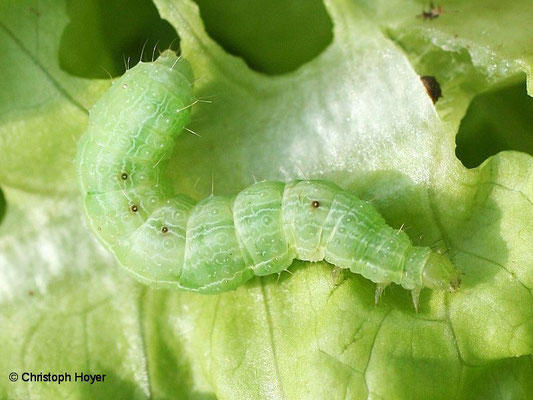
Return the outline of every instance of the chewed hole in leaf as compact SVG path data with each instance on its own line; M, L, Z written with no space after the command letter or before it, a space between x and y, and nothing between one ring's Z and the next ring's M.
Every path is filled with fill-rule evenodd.
M0 189L0 224L1 224L4 218L6 211L7 203L3 192L1 188Z
M489 157L501 151L508 150L522 151L533 155L533 98L527 95L524 82L520 82L511 86L479 95L474 99L461 123L456 139L456 155L466 167L471 168L476 167Z
M264 1L234 0L229 8L227 3L215 0L194 0L199 5L201 14L207 33L229 53L242 57L250 67L257 71L273 75L286 73L294 70L319 55L332 41L332 22L321 0L300 0L288 2L283 0Z
M142 52L144 61L150 60L153 53L158 56L159 52L172 46L175 51L179 48L179 38L174 28L166 21L161 19L155 6L150 0L117 0L113 1L97 0L70 0L68 4L68 14L71 22L65 29L61 38L59 57L61 68L74 75L86 78L106 78L118 76L124 73L128 64L130 68L138 63Z

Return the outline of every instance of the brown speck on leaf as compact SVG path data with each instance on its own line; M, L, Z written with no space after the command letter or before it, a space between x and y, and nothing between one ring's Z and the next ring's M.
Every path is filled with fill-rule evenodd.
M29 7L30 12L32 12L36 17L40 17L41 16L41 12L37 9L33 7Z
M442 97L442 93L440 85L434 76L421 76L420 79L424 86L428 94L432 100L434 104L437 102L440 97Z
M133 212L137 212L138 211L138 207L136 205L132 205L131 207L131 211Z
M318 208L320 205L319 201L316 201L316 200L312 202L312 206L315 208Z
M167 233L168 231L168 227L164 226L164 228L163 226L161 230L162 232L163 233Z
M417 18L421 18L424 20L432 20L437 18L444 13L444 12L443 8L439 5L440 6L435 7L433 2L429 2L429 8L427 11L423 10L421 14L417 15Z

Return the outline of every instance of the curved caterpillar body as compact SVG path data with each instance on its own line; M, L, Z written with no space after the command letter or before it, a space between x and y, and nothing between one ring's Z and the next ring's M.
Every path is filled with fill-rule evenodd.
M413 246L407 235L388 226L372 205L326 181L261 182L248 187L233 198L212 196L198 203L183 195L175 195L163 172L178 136L189 120L194 97L192 85L193 74L187 61L166 50L155 62L139 64L131 69L103 95L90 112L89 128L80 142L77 163L87 217L94 232L121 264L145 282L206 293L215 293L235 289L256 275L268 275L286 270L295 258L307 261L325 260L333 265L360 274L378 284L376 299L387 284L396 283L412 291L416 307L421 288L455 291L459 284L459 276L453 265L447 258L424 247Z

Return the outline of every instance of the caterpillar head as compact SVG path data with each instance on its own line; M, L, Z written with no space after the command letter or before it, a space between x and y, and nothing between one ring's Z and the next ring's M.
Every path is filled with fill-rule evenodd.
M459 273L455 268L451 261L446 257L438 253L432 252L427 259L422 272L422 279L424 286L433 289L454 292L460 287L460 277Z
M174 51L170 50L164 50L161 54L155 61L156 64L164 65L171 68L171 69L180 73L187 78L187 80L191 83L193 82L194 78L193 72L191 67L187 60L181 56L178 56Z

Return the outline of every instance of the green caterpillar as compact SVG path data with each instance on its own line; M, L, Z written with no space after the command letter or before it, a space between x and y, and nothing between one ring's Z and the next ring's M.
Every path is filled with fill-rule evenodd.
M295 259L310 261L324 260L342 269L347 269L377 283L376 302L385 286L393 282L412 291L414 304L417 308L421 288L455 291L459 285L459 276L449 259L424 247L413 246L406 234L389 227L373 206L327 181L295 181L288 183L267 181L253 184L234 197L211 196L198 203L183 195L176 195L163 173L177 137L189 121L195 98L193 92L193 74L187 61L166 50L155 62L141 63L129 70L105 92L90 112L89 126L79 145L77 164L86 214L94 232L120 263L145 283L206 293L217 293L235 289L253 277L279 273L287 269Z

